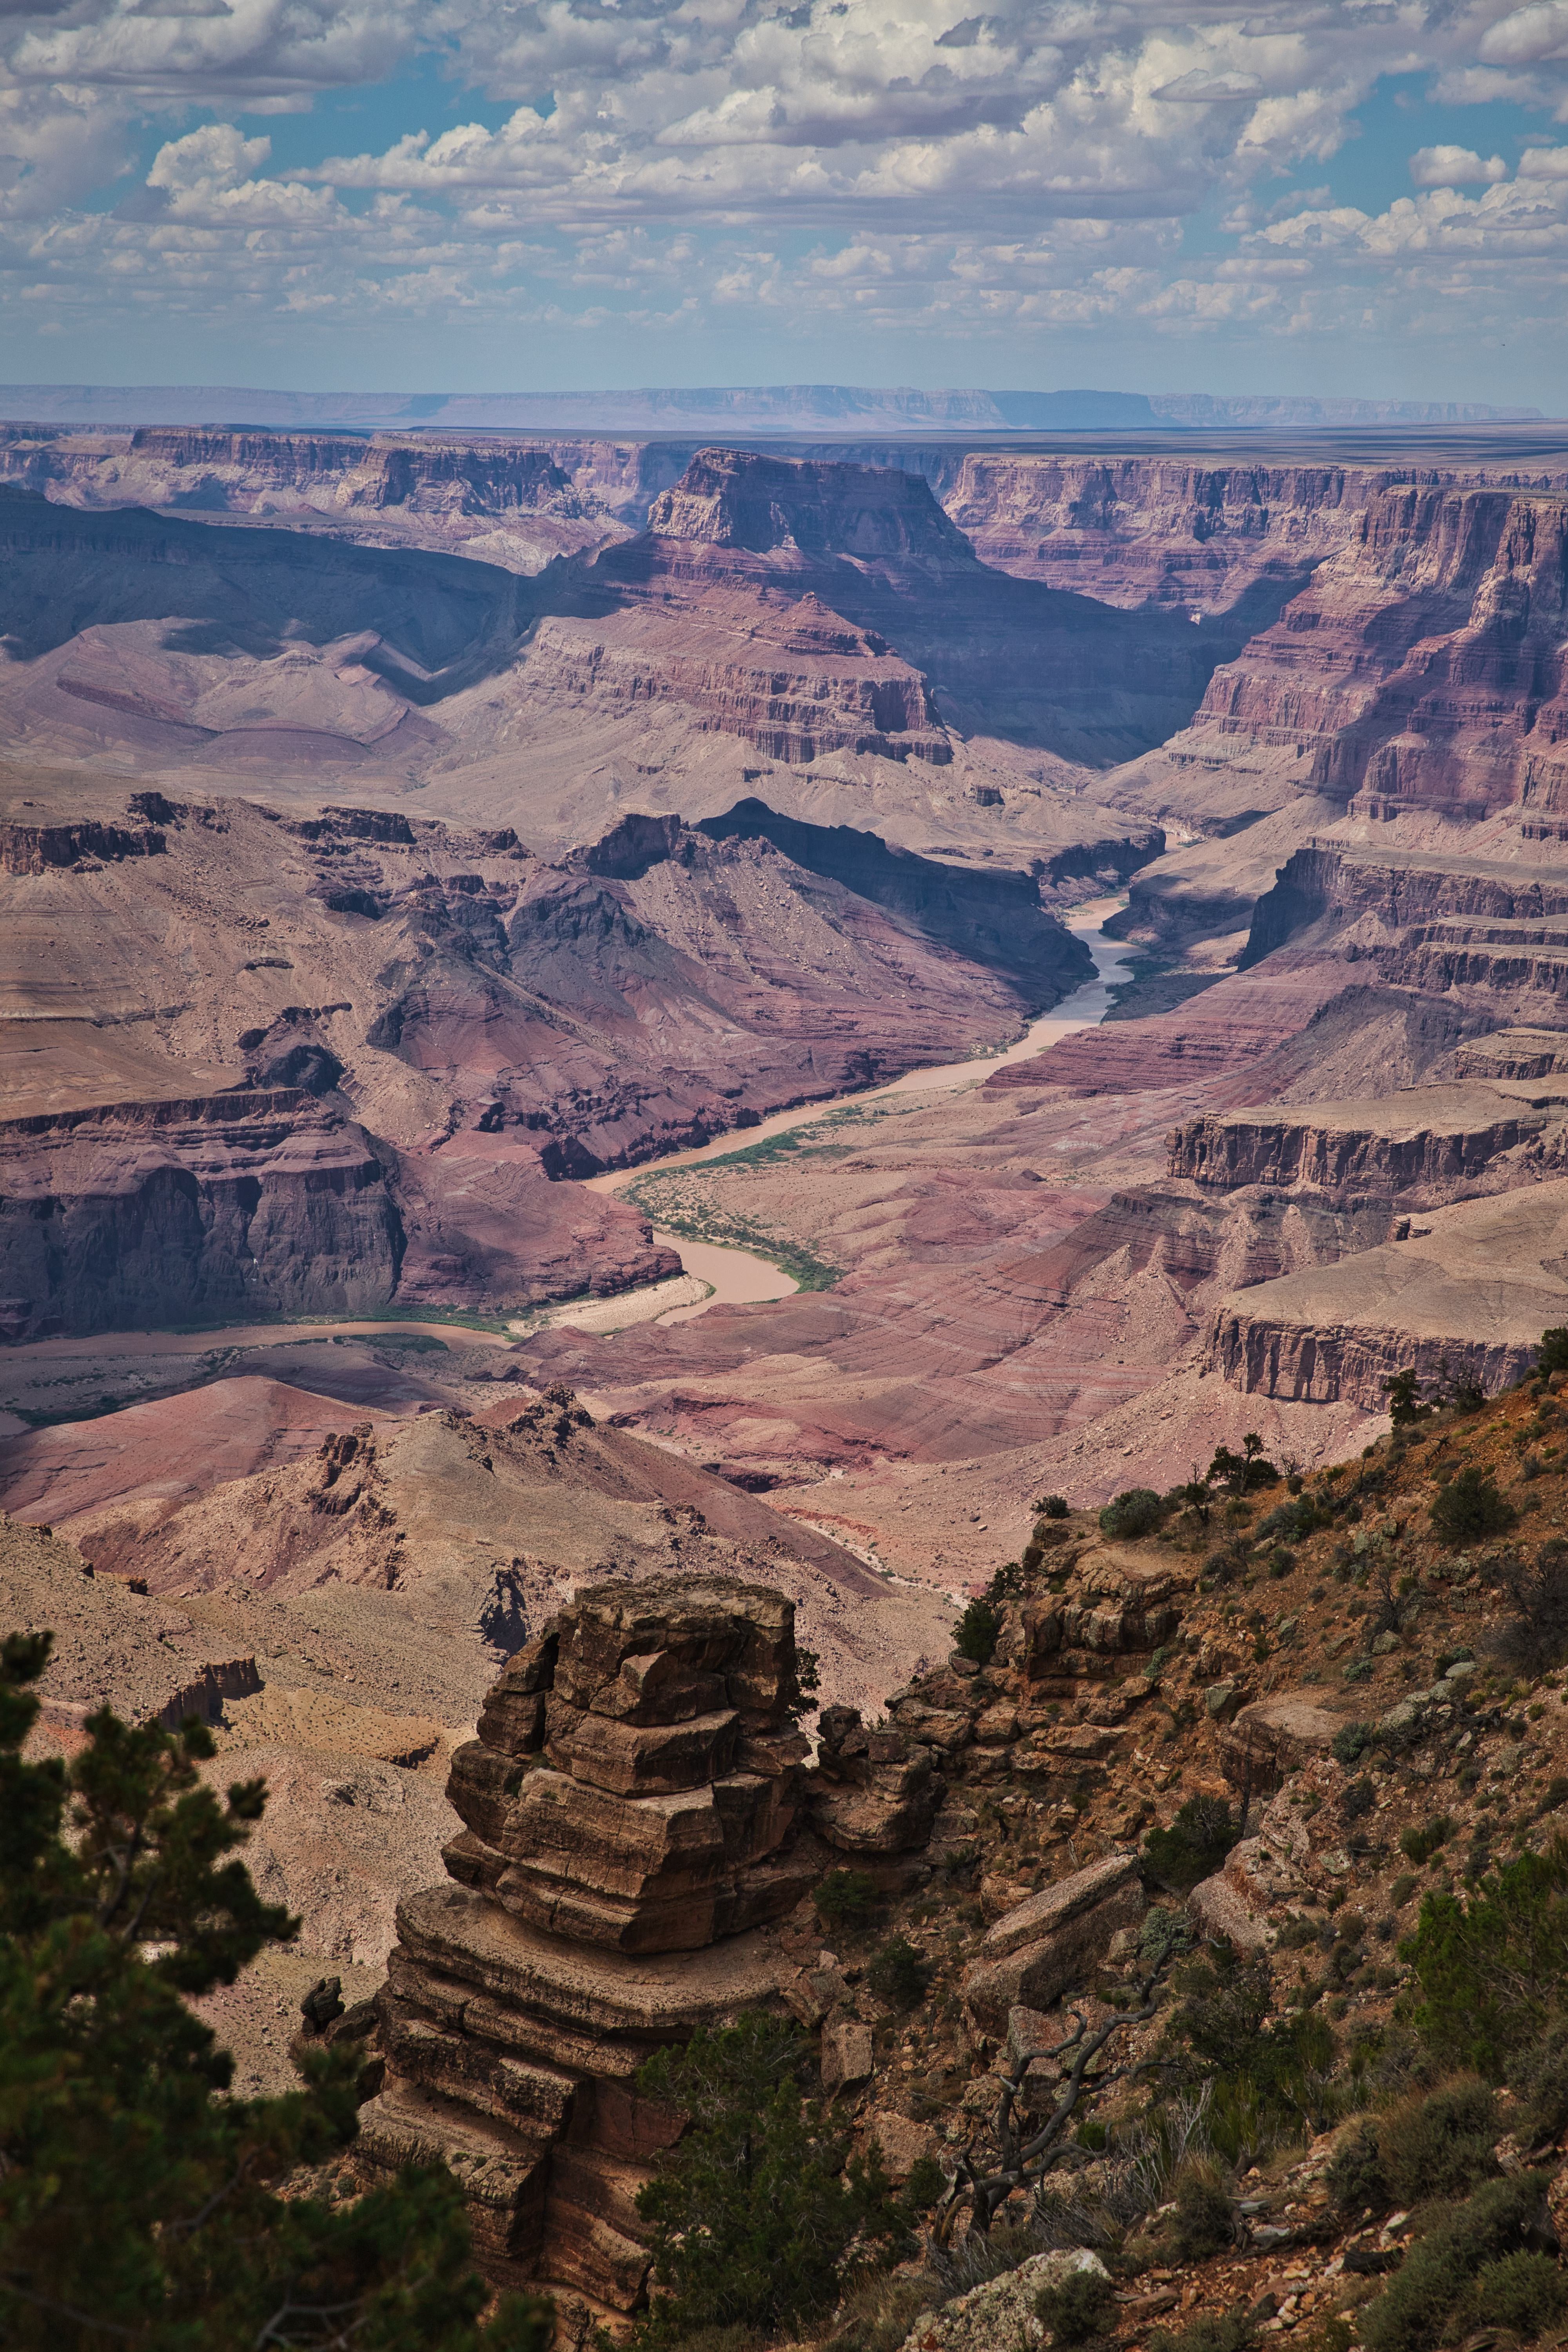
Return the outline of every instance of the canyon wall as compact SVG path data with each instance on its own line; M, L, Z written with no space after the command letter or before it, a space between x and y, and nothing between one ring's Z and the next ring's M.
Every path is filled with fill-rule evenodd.
M1294 764L1299 786L1373 822L1408 811L1465 822L1518 806L1533 826L1551 832L1568 772L1556 748L1568 725L1561 655L1568 587L1568 506L1563 494L1409 486L1378 490L1357 517L1343 544L1238 658L1216 669L1178 754L1189 761L1269 751Z
M0 1048L13 1115L0 1132L0 1294L10 1335L264 1314L364 1311L391 1302L513 1313L545 1297L612 1291L677 1269L639 1212L557 1181L749 1127L781 1104L843 1092L1005 1037L1089 976L1088 952L1044 908L1028 874L1004 876L996 921L976 876L889 849L877 836L802 838L811 861L799 865L770 836L768 810L715 837L672 818L634 818L558 862L531 857L510 827L464 827L341 803L294 815L247 803L195 803L99 789L104 814L39 822L28 808L0 829Z

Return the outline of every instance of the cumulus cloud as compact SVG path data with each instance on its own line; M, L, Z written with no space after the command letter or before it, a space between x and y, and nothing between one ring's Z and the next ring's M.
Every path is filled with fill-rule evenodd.
M1531 5L1512 11L1487 29L1480 40L1478 50L1484 64L1505 66L1532 65L1544 60L1568 57L1568 0L1531 0Z
M1452 144L1438 144L1420 149L1409 158L1410 177L1416 185L1423 188L1498 183L1507 178L1507 165L1500 154L1484 160L1473 150Z
M1537 275L1560 253L1568 148L1530 147L1511 179L1503 158L1452 142L1418 147L1408 166L1416 194L1376 214L1334 204L1327 187L1280 194L1326 173L1381 78L1419 76L1449 106L1502 100L1568 109L1568 0L1002 0L967 16L960 0L76 0L24 10L0 0L0 207L16 224L0 270L61 303L184 304L349 324L380 316L553 321L744 314L814 323L825 310L958 336L1117 322L1156 336L1330 332L1373 317L1394 331L1436 258L1463 277L1472 256ZM393 75L424 48L504 110L500 121L405 120L396 136L290 171L238 122ZM161 116L166 142L111 213L86 204L125 163L132 126ZM1227 246L1183 249L1184 225L1206 210Z

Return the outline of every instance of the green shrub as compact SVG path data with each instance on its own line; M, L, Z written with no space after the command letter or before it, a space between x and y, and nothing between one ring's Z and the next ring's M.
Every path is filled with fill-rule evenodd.
M842 2314L831 2339L835 2352L899 2352L919 2317L942 2300L942 2285L930 2271L913 2273L873 2273L856 2281L845 2296ZM679 2352L694 2352L689 2338ZM749 2345L738 2348L740 2352L753 2352Z
M1541 2213L1543 2184L1540 2175L1523 2174L1489 2182L1461 2206L1438 2206L1386 2291L1362 2310L1360 2334L1368 2352L1434 2352L1475 2278L1486 2267L1522 2249Z
M1257 2329L1247 2313L1239 2308L1226 2315L1199 2319L1182 2331L1154 2330L1148 2339L1149 2352L1249 2352L1256 2340Z
M1464 2197L1499 2169L1492 2151L1501 2129L1493 2092L1477 2077L1460 2077L1426 2095L1407 2098L1377 2117L1373 2126L1380 2161L1394 2202L1406 2208L1437 2200Z
M1452 1819L1445 1814L1436 1817L1422 1827L1408 1826L1401 1832L1399 1842L1401 1851L1408 1860L1419 1866L1424 1866L1447 1842L1453 1831Z
M1069 1514L1069 1506L1066 1497L1053 1493L1041 1498L1036 1507L1037 1515L1047 1519L1057 1520L1066 1518Z
M873 1920L881 1905L881 1896L875 1881L867 1873L841 1868L828 1873L815 1890L812 1900L820 1918L828 1926L853 1929L864 1927Z
M1315 2012L1297 2011L1269 2022L1275 2003L1271 1971L1266 1959L1240 1960L1228 1947L1218 1946L1178 1972L1176 1989L1184 1997L1167 2027L1164 2045L1167 2067L1174 2079L1196 2086L1207 2079L1214 2083L1213 2144L1231 2161L1260 2128L1309 2122L1321 2130L1327 2075L1336 2055L1333 2033L1325 2020Z
M1340 2143L1330 2164L1327 2179L1331 2194L1342 2213L1389 2210L1392 2201L1390 2188L1381 2160L1375 2125L1364 2117L1351 2134Z
M1568 2284L1556 2261L1542 2252L1516 2252L1481 2268L1465 2302L1464 2321L1468 2326L1492 2326L1509 2329L1529 2343L1561 2316L1568 2304Z
M867 1970L867 1982L873 1993L899 2011L910 2010L923 1999L931 1970L912 1945L903 1936L895 1936L876 1953Z
M1348 1821L1362 1820L1373 1810L1375 1805L1375 1790L1370 1779L1363 1777L1352 1784L1344 1790L1341 1802L1342 1813Z
M1138 1540L1155 1533L1165 1517L1165 1505L1163 1497L1149 1488L1134 1488L1120 1494L1100 1511L1099 1522L1101 1533L1113 1539Z
M1342 1726L1333 1736L1331 1752L1335 1759L1349 1769L1355 1765L1373 1741L1372 1727L1364 1723L1352 1723Z
M1301 1494L1270 1510L1258 1524L1255 1533L1257 1540L1300 1541L1332 1523L1332 1513L1323 1508L1311 1496Z
M1459 1471L1439 1492L1428 1513L1434 1531L1443 1544L1455 1549L1508 1533L1517 1524L1518 1513L1499 1492L1491 1475L1472 1465Z
M1545 1330L1542 1338L1535 1370L1538 1376L1548 1377L1552 1373L1568 1371L1568 1327L1554 1327Z
M1215 2166L1191 2158L1179 2168L1173 2187L1174 2210L1169 2224L1173 2247L1180 2262L1205 2260L1233 2242L1235 2224L1231 2200Z
M1178 1811L1170 1828L1152 1828L1145 1836L1143 1853L1154 1873L1175 1892L1184 1893L1218 1869L1242 1832L1225 1799L1202 1794L1187 1801Z
M1068 2347L1084 2344L1108 2331L1114 2319L1116 2309L1113 2283L1100 2271L1082 2268L1068 2272L1058 2284L1043 2286L1035 2299L1035 2311L1055 2344Z
M876 2149L865 2162L847 2158L848 2136L835 2130L804 2088L811 2057L805 2036L792 2023L752 2012L717 2031L699 2030L685 2048L661 2050L639 2068L636 2082L642 2095L688 2116L690 2127L660 2158L654 2178L637 2193L637 2211L649 2225L654 2282L668 2291L656 2298L637 2334L643 2345L684 2344L698 2330L740 2326L794 2333L838 2301L846 2256L853 2245L868 2265L896 2261L910 2243L912 2198L895 2198Z
M1558 2138L1568 2126L1568 2019L1555 2018L1540 2040L1508 2061L1506 2079L1521 2103L1512 2126L1521 2147L1527 2149Z
M1545 1854L1521 1853L1464 1897L1444 1891L1426 1895L1414 1934L1400 1948L1412 1967L1419 1994L1412 2022L1436 2056L1499 2079L1508 2054L1535 2042L1563 2001L1563 1952L1568 1949L1568 1840L1558 1837Z
M310 2188L353 2141L363 2051L352 2045L308 2053L289 2095L251 2099L233 2094L233 2063L188 2002L234 1980L266 1945L290 1942L299 1924L261 1900L239 1854L267 1803L264 1781L230 1782L221 1797L200 1773L216 1750L204 1725L129 1727L105 1707L88 1718L86 1743L68 1763L23 1759L52 1637L33 1633L0 1642L0 2340L13 2352L275 2346L388 2352L542 2352L552 2335L552 2307L531 2297L492 2296L471 2261L462 2194L445 2166L407 2166L395 2179L342 2203Z
M1510 1612L1494 1637L1494 1650L1504 1664L1533 1678L1568 1657L1568 1545L1556 1537L1540 1545L1532 1562L1513 1550L1497 1563L1494 1576Z
M958 1622L954 1634L954 1646L961 1655L983 1664L988 1664L994 1654L1001 1628L1001 1621L997 1612L985 1599L976 1599L970 1601Z

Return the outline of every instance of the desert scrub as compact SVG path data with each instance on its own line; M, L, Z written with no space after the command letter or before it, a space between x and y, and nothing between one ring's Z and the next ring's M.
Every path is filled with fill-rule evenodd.
M1149 1488L1135 1488L1118 1495L1100 1512L1100 1527L1102 1533L1114 1539L1138 1540L1156 1532L1167 1514L1165 1502L1160 1495Z
M1188 1800L1178 1811L1169 1828L1153 1828L1146 1834L1143 1850L1146 1860L1156 1875L1175 1893L1185 1893L1218 1869L1242 1832L1225 1799L1205 1795Z
M1148 2338L1149 2352L1249 2352L1257 2338L1257 2328L1246 2311L1238 2308L1229 2313L1198 2320L1183 2331L1154 2330Z
M820 1918L829 1927L857 1929L871 1925L881 1906L881 1895L874 1880L865 1872L839 1868L828 1873L815 1890L812 1900Z
M1336 2152L1329 2172L1329 2187L1342 2211L1384 2210L1462 2196L1498 2172L1493 2148L1501 2130L1494 2094L1485 2083L1473 2076L1458 2078L1426 2095L1414 2095L1362 2121Z
M1439 1491L1428 1513L1434 1532L1444 1545L1455 1549L1509 1533L1518 1521L1518 1512L1500 1493L1490 1474L1472 1465L1458 1471Z
M1543 2176L1529 2173L1488 2182L1463 2204L1436 2207L1388 2289L1362 2310L1360 2334L1368 2352L1434 2352L1470 2298L1486 2296L1485 2274L1512 2255L1523 2252L1543 2213Z
M1072 2270L1058 2284L1042 2287L1035 2300L1035 2313L1047 2329L1053 2344L1065 2347L1083 2345L1109 2331L1117 2315L1112 2281L1100 2271L1086 2269Z
M1235 2221L1231 2199L1217 2167L1206 2159L1191 2158L1179 2167L1173 2187L1174 2210L1169 2220L1170 2241L1179 2262L1198 2262L1218 2252L1234 2242Z
M1415 1933L1399 1949L1414 1971L1418 1995L1411 2017L1415 2029L1437 2058L1500 2079L1508 2053L1535 2042L1564 2005L1563 1952L1568 1949L1568 1841L1559 1835L1545 1853L1522 1853L1464 1895L1440 1891L1426 1895Z

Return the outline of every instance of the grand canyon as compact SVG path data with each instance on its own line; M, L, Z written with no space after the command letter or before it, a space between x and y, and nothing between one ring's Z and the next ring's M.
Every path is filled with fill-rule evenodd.
M1146 1727L1159 1708L1249 1833L1193 1897L1201 1925L1256 1955L1342 1880L1393 1919L1391 1840L1438 1767L1389 1780L1384 1843L1352 1861L1349 1727L1415 1705L1390 1753L1460 1727L1547 1784L1556 1717L1518 1737L1433 1672L1415 1696L1410 1589L1481 1624L1479 1573L1419 1550L1389 1385L1406 1373L1511 1475L1558 1406L1511 1438L1544 1331L1568 1324L1568 436L1539 422L1243 430L1194 421L1178 435L940 429L810 438L16 422L0 426L0 1569L8 1624L54 1628L36 1750L79 1756L92 1708L213 1727L212 1777L266 1776L252 1874L304 1927L205 2004L253 2091L287 2085L300 1997L330 1972L376 2054L359 2141L367 2179L434 2151L459 2171L486 2278L554 2292L564 2341L626 2332L647 2285L637 2195L680 2125L632 2088L648 2053L759 2002L818 2036L824 2086L890 2160L943 2152L966 2074L1018 2063L1017 2028L1143 1932L1136 1840L1181 1801ZM1283 1555L1278 1612L1242 1636L1203 1552L1099 1521L1116 1495L1200 1487L1212 1455L1253 1447L1291 1497L1359 1495L1409 1566L1358 1687L1340 1682L1328 1543ZM947 1888L974 1937L952 1963L945 2070L855 1994L811 1889L851 1867L913 1934ZM1307 2237L1253 2203L1247 2294ZM990 1591L994 1650L954 1652L954 1623ZM1314 1845L1287 1801L1309 1788L1333 1838Z

